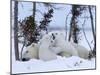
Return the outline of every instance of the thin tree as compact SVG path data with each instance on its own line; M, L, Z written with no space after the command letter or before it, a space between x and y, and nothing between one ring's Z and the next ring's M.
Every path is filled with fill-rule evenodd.
M85 30L84 27L86 20L87 19L85 19L82 25L82 28L85 39L90 49L91 50L92 50L91 46L86 36Z
M91 6L88 6L90 15L91 23L92 32L93 36L94 42L93 54L96 55L96 31L95 30L93 20L94 22L93 18Z
M79 41L79 36L78 38L80 30L78 23L79 19L79 16L83 13L81 12L87 8L84 6L76 5L72 5L72 12L71 10L72 14L72 17L70 23L70 28L68 41L72 40L70 39L72 38L75 43L78 43Z
M65 31L66 36L65 34L65 40L67 40L67 33L68 25L67 27L68 24L67 22L68 18L69 14L70 16L70 12L69 12L66 17L65 22L65 29L66 33Z
M15 54L15 59L18 60L19 60L19 55L18 42L18 1L15 1L14 4L14 42Z
M35 21L36 9L36 2L33 2L33 15Z
M71 37L73 37L73 41L76 43L78 43L78 35L79 29L77 23L77 18L80 14L80 11L76 9L80 7L79 5L72 5L72 16L70 24L70 28L68 41L72 40L71 39Z
M43 18L42 22L41 20L40 22L39 29L42 30L46 31L46 33L48 33L48 29L47 28L49 24L52 20L51 19L53 16L54 11L51 7L51 9L49 9L47 13L44 13Z
M35 27L33 26L36 25L35 22L36 8L36 2L33 2L33 9L32 13L33 11L32 15L33 19L32 19L34 24L30 23L30 24L34 25L31 27ZM27 35L26 34L22 35L24 36L24 40L23 45L21 49L21 59L22 61L22 56L24 45L25 47L26 43L27 38L26 40ZM33 30L31 35L29 36L32 36L35 30L34 28L33 29L31 28L29 29ZM30 41L30 44L33 42L35 41ZM36 38L35 37L35 39L36 39Z
M68 41L72 40L71 39L72 33L72 22L74 19L74 17L71 18L70 28Z

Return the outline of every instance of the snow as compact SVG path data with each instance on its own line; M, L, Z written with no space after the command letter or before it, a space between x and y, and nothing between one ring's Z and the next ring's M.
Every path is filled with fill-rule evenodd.
M76 56L69 57L69 58L57 56L59 57L55 60L48 61L44 61L35 59L31 59L31 60L26 62L16 61L13 62L12 67L13 68L12 71L13 74L20 73L28 73L43 72L58 71L73 70L89 69L95 69L95 58L94 58L90 60L85 60Z

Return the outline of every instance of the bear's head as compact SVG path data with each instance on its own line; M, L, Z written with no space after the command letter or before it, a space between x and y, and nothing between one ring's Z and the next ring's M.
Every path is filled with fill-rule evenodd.
M49 33L49 35L51 35L54 42L64 39L62 40L66 39L64 38L64 34L60 32L57 31ZM55 42L55 44L56 44L56 43Z
M40 45L52 46L50 45L54 44L55 40L54 41L54 36L46 34L47 35L44 35L40 41Z
M27 47L25 52L23 53L22 57L22 61L27 61L33 58L39 59L38 58L38 45L34 43L31 44L31 45Z

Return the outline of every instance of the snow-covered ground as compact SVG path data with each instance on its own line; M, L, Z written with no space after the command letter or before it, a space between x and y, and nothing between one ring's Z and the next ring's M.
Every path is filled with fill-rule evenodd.
M14 45L13 42L13 38L12 40L12 72L13 74L20 73L31 73L42 72L59 71L76 70L91 69L95 69L96 65L95 67L95 58L90 59L92 60L88 60L75 56L69 57L69 58L58 56L59 57L55 60L47 61L38 60L36 59L32 59L29 61L24 62L20 61L16 61L15 58L14 50L13 45ZM87 48L88 50L89 48L85 40L83 34L81 38L79 45L80 44ZM88 32L87 33L87 37L90 43L92 40L92 36L90 31ZM22 46L21 43L20 45L19 43L19 50Z
M46 61L46 62L41 60L31 59L30 61L24 62L17 61L13 62L12 67L12 72L13 74L20 73L28 73L43 72L58 71L72 70L76 70L89 69L95 69L95 59L94 58L91 60L85 60L81 58L74 56L68 58L64 57L57 56L59 57L55 60L50 61Z

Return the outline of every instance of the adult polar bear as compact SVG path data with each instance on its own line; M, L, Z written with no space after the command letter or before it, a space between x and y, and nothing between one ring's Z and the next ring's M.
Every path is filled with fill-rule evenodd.
M54 48L53 46L51 50L58 54L62 56L70 57L71 56L78 56L85 59L88 59L89 53L89 52L86 48L82 46L71 42L65 41L65 38L63 33L59 32L52 32L48 34L51 35L55 37L54 39L55 41Z

